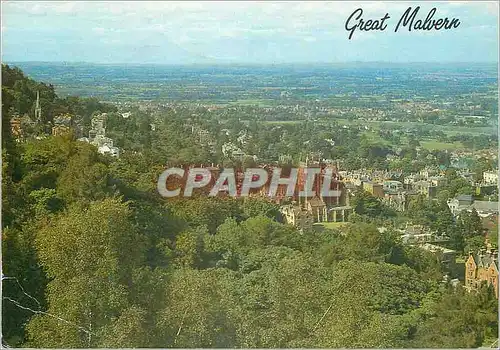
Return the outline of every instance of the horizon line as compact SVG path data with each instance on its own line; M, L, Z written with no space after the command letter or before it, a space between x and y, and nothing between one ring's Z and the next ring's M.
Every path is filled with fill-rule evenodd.
M386 64L401 65L424 64L435 64L440 65L444 64L461 65L468 64L499 65L499 61L409 61L405 62L393 61L345 61L323 62L315 61L309 62L305 61L295 62L250 62L238 61L230 62L224 61L204 62L182 63L170 63L148 62L103 62L81 61L50 61L28 60L2 60L2 64L27 64L65 64L69 65L74 64L99 65L135 65L180 66L186 66L219 65L223 66L236 65L259 66L274 66L297 65L345 65L352 64Z

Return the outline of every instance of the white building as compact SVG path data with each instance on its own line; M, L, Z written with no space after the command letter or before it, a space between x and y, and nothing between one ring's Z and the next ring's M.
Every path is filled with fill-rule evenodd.
M115 157L119 157L120 152L118 147L114 147L113 142L111 138L105 136L105 119L107 115L105 113L93 117L91 121L92 128L89 132L89 137L83 137L77 140L84 142L87 142L97 147L99 153L104 154L109 154Z
M489 184L494 185L498 184L498 170L496 171L489 171L483 172L483 180L485 184Z
M461 195L453 199L449 199L447 202L449 208L453 215L456 216L460 214L464 210L470 212L474 209L476 210L479 216L483 218L488 217L499 212L498 202L490 201L474 201L471 195Z
M403 189L403 185L400 181L396 181L393 180L389 181L384 181L383 183L383 187L384 191L400 191Z
M110 155L115 157L119 157L119 148L107 145L106 143L105 145L98 147L98 152L102 154L110 154Z

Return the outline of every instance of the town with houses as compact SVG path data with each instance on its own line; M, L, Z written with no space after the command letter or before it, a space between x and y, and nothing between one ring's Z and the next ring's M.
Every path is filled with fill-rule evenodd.
M41 129L42 119L42 109L41 107L39 94L38 91L34 109L35 113L33 119L29 115L15 116L10 121L12 133L18 143L27 137L25 135L37 135L34 137L41 139L50 133ZM91 128L86 136L82 136L78 137L78 141L86 142L96 146L100 154L108 154L115 157L119 157L119 148L113 146L113 140L105 136L106 130L105 126L107 115L105 112L92 117L91 122ZM53 136L58 136L73 133L77 136L83 134L83 127L75 122L73 115L67 114L54 116L50 134ZM123 118L129 117L125 112Z
M286 186L279 186L277 195L271 199L267 197L268 188L267 184L250 195L269 199L279 204L283 221L295 227L302 232L323 223L342 223L349 222L349 216L355 211L350 202L360 188L392 209L404 215L412 199L422 195L428 199L435 199L439 190L447 184L445 167L429 166L416 173L405 174L400 170L389 171L369 169L343 170L338 162L321 158L321 152L317 152L298 164L300 169L311 168L321 168L320 178L327 168L332 168L335 175L331 188L339 190L341 194L337 197L324 198L318 186L314 186L315 196L305 198L297 196L299 190L303 189L305 181L304 172L299 170L297 189L294 196L286 197ZM59 115L53 118L53 124L50 131L53 136L74 133L78 141L89 143L95 146L99 153L116 157L120 157L120 149L114 145L113 139L106 136L106 127L107 113L99 113L92 116L90 128L87 135L83 135L83 128L75 122L74 117L68 114ZM483 172L481 181L477 182L474 178L475 173L466 168L460 161L467 157L496 159L497 155L490 149L475 151L462 150L450 150L451 166L458 168L457 174L473 187L476 195L484 197L498 193L498 168ZM449 237L441 236L420 225L413 225L407 222L404 228L400 228L401 238L405 244L416 245L424 249L441 254L443 263L452 271L456 270L456 252L441 245L448 241ZM496 251L491 251L491 244L486 252L471 252L466 262L465 286L471 290L483 280L493 284L498 297L498 262L496 258ZM447 204L452 214L456 219L462 212L477 212L485 228L492 229L498 220L498 200L475 200L473 194L461 195L447 199ZM38 93L34 109L34 116L14 116L11 120L12 133L18 142L23 142L26 134L34 132L39 140L45 135L39 127L43 118ZM224 159L241 162L250 158L256 165L259 160L259 156L246 154L242 149L252 142L252 136L248 131L240 130L235 136L233 141L228 141L222 144L221 148ZM187 122L186 128L200 145L208 148L210 152L216 152L217 140L211 132L193 122ZM261 166L270 172L279 163L285 163L291 160L290 154L280 154L275 165L270 163ZM118 105L122 111L118 115L125 120L131 118L130 105ZM201 164L208 167L215 178L220 173L221 165L209 166ZM219 132L227 137L231 136L231 130L223 127ZM139 110L148 111L154 104L141 104ZM158 108L175 108L175 104L160 104ZM149 125L151 131L155 132L157 121ZM217 106L205 106L208 111L218 110ZM397 159L397 155L387 155L387 161ZM325 139L333 147L336 143L330 139ZM240 185L243 174L239 173ZM370 130L365 126L358 129Z
M311 160L306 160L299 163L299 173L295 195L291 197L285 196L286 186L279 186L277 196L269 199L279 204L283 221L294 226L302 232L325 223L342 223L349 222L349 216L355 211L350 202L360 188L397 212L405 215L412 200L420 196L430 200L436 200L439 191L447 185L446 167L428 166L417 173L404 174L402 170L389 171L368 169L342 170L338 163L330 159L321 159L321 152L310 154ZM474 190L474 194L462 195L447 199L447 205L455 220L464 212L476 212L487 230L495 230L498 219L498 169L483 171L480 182L475 178L476 173L467 168L467 164L462 161L468 157L478 159L483 158L497 160L497 155L494 149L487 149L471 151L459 149L449 151L451 167L456 168L458 176L467 182ZM416 246L439 255L442 263L453 277L452 283L459 283L457 260L461 253L445 247L450 237L439 235L423 225L412 225L411 221L399 229L401 240L406 244ZM497 252L489 242L487 250L475 252L471 251L465 263L465 284L467 289L472 290L484 282L493 285L498 296L498 266ZM298 193L304 185L303 173L300 169L320 167L323 175L326 168L332 168L335 175L331 188L341 190L341 196L332 198L323 198L319 187L315 187L316 196L305 198L299 197ZM222 152L225 157L239 162L250 159L257 163L259 159L256 155L246 154L242 149L252 141L252 136L248 131L242 130L235 137L235 141L222 144ZM191 126L192 136L214 152L217 142L209 131L198 126ZM259 166L271 172L278 163L286 163L292 159L288 154L281 154L275 162ZM264 186L251 195L267 199L268 187ZM221 165L212 165L208 167L215 179L220 172ZM387 161L398 159L397 155L387 155ZM221 129L223 134L230 137L230 129ZM332 147L335 143L330 139L325 139ZM239 172L239 177L240 183L244 172ZM370 130L371 128L364 126L360 130ZM478 200L473 197L487 198L487 200ZM429 155L428 159L432 160L434 156ZM344 126L346 130L352 127ZM385 227L378 227L383 231Z

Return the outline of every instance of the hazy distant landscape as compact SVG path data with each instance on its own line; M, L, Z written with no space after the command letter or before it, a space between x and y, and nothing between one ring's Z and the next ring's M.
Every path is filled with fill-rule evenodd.
M443 100L450 100L457 95L466 94L494 94L497 89L497 64L434 64L416 63L402 64L380 63L358 63L319 65L221 65L216 66L196 65L185 66L167 65L111 65L63 63L43 63L13 62L31 77L55 85L57 92L62 95L94 96L108 100L206 101L217 103L224 103L238 101L265 101L269 103L280 103L281 92L288 92L289 98L301 100L312 99L327 99L342 95L357 97L370 95L376 97L376 101L383 102L393 99L413 99L437 97Z
M13 63L34 79L53 84L57 93L61 96L93 97L113 103L181 103L207 105L251 107L255 113L250 113L248 119L263 120L275 123L291 123L313 118L319 123L334 121L342 125L365 125L371 128L417 127L424 130L441 131L447 134L497 134L498 107L497 102L497 80L498 70L496 65L480 63L473 64L423 63L394 64L390 63L371 63L259 65L139 65L21 62ZM486 119L465 125L449 124L454 117L478 115ZM303 108L302 112L262 113L266 108L299 106ZM364 109L385 111L383 115L369 118ZM424 120L426 116L438 112L442 117ZM409 110L402 111L403 105L414 104Z

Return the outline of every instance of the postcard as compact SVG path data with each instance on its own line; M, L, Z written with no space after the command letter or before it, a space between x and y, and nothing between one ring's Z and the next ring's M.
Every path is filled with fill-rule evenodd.
M499 4L494 1L2 1L2 89L1 348L444 348L498 348L499 263L498 258L498 57Z

